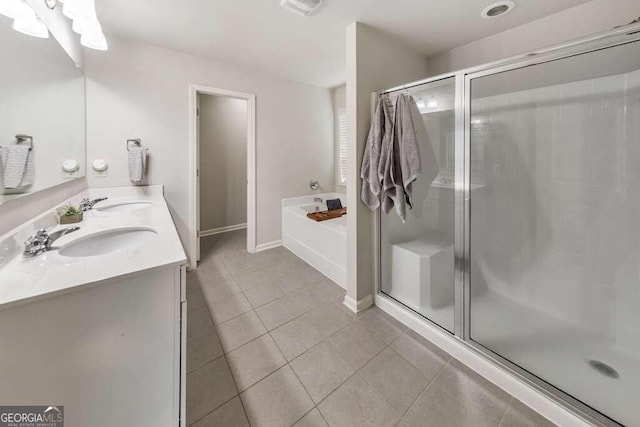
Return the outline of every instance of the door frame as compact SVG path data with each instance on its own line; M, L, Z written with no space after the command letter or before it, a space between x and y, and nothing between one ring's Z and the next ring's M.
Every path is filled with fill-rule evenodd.
M256 253L256 219L257 215L256 188L256 95L248 93L193 84L189 84L189 91L189 197L190 215L188 251L189 269L197 268L199 235L198 224L199 202L198 192L199 180L198 172L199 160L199 150L198 131L197 108L198 94L221 96L245 100L247 101L247 252Z

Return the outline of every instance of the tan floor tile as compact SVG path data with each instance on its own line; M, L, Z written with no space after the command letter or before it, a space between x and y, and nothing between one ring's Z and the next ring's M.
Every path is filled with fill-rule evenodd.
M314 406L312 401L289 366L287 365L262 380L241 394L242 401L252 426L290 426L305 415Z
M398 412L403 413L407 410L414 401L426 388L430 380L421 374L420 371L408 362L393 350L387 347L359 371L364 380Z
M355 370L359 369L372 359L385 348L385 344L377 338L363 325L358 322L355 322L342 329L328 339L334 347L341 355Z
M311 349L293 361L290 364L297 375L314 401L318 403L350 377L355 371L350 366L328 342L324 341Z
M265 334L260 337L234 350L227 355L228 361L239 391L243 391L286 364L285 359L269 334Z
M203 417L210 412L217 408L237 394L237 390L225 357L220 357L214 361L192 372L187 375L187 422L191 423Z
M224 353L216 332L214 327L212 326L199 334L188 338L187 341L187 372L190 372L201 367L223 355Z
M399 414L380 397L374 391L359 375L355 374L321 403L318 408L326 421L332 426L342 426L379 427L392 426L399 420Z
M287 360L291 361L307 350L317 344L324 339L324 335L305 319L301 317L290 322L271 331L271 335Z
M328 425L322 417L318 410L314 408L313 410L312 410L293 426L297 427L327 427Z
M191 426L196 427L249 427L250 425L246 416L241 402L239 397L235 397Z
M242 292L230 297L213 301L206 300L215 325L219 324L252 310L251 305ZM205 299L207 296L206 291L205 293Z
M300 306L300 305L288 298L283 298L269 303L256 309L256 312L264 323L268 330L272 330L302 315L305 311Z
M228 353L267 332L264 326L256 314L252 311L246 313L217 326L218 335L223 348Z

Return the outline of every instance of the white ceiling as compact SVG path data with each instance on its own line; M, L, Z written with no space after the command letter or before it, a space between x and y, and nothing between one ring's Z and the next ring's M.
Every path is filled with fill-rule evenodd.
M253 67L268 73L297 81L327 87L339 85L346 80L345 29L351 22L358 21L376 27L415 47L426 55L431 55L502 31L583 3L589 0L516 0L519 6L511 13L502 17L488 20L480 17L480 11L495 0L328 0L314 16L302 17L287 11L279 6L279 0L97 0L97 10L107 36L113 35L216 60Z

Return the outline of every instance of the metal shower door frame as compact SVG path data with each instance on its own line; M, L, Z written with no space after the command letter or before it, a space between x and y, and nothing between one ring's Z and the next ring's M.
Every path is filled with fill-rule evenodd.
M507 372L515 376L563 407L595 425L620 426L615 421L542 379L529 372L507 359L471 339L471 283L470 278L471 256L470 252L471 224L471 202L470 198L471 168L471 86L474 79L527 67L551 62L640 41L640 23L626 26L585 38L480 66L441 75L389 89L376 95L405 90L455 77L455 177L454 198L455 202L454 251L455 256L454 267L454 334L459 344L489 360ZM381 231L382 219L378 210L374 216L374 238L376 242L375 254L378 266L374 275L376 294L381 294L381 263L379 259L381 252ZM443 328L423 315L418 314L425 321L443 330ZM395 304L402 305L394 300Z

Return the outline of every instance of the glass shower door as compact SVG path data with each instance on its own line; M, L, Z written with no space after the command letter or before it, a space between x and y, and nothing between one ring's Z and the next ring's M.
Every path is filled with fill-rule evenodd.
M640 386L640 41L495 74L485 73L470 77L470 213L469 287L470 291L470 339L592 408L625 425L640 425L637 405Z
M380 226L381 273L380 277L381 291L452 333L454 332L454 200L455 178L454 173L455 117L455 77L413 87L409 93L415 100L420 113L414 115L414 123L425 125L418 131L422 169L422 174L414 184L413 191L414 207L408 211L405 224L392 210L388 215L381 213Z

